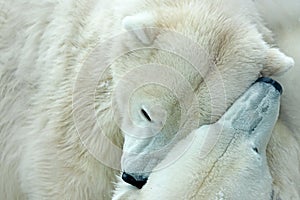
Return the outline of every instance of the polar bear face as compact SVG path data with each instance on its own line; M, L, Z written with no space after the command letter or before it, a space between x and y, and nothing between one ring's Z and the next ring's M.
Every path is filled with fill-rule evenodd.
M205 125L194 131L174 146L164 159L151 174L147 183L140 191L135 188L122 181L118 183L116 192L113 199L117 200L136 199L228 199L236 200L243 199L270 199L272 195L272 180L269 170L266 158L266 149L279 112L280 92L280 87L277 83L265 78L255 84L242 95L216 123L209 125ZM167 163L183 151L185 150L184 154L169 166L163 167Z
M286 56L277 49L270 47L263 39L263 32L255 27L255 23L260 24L260 22L252 18L240 20L235 16L224 11L207 7L203 5L187 6L174 6L170 5L162 12L158 11L145 12L123 18L123 27L128 33L119 43L120 49L128 49L127 53L120 57L112 66L112 73L117 88L115 92L116 102L121 120L120 124L124 137L124 142L122 160L122 170L139 182L144 183L153 169L165 156L176 143L194 130L205 124L212 123L219 119L229 106L261 75L270 75L279 74L290 68L294 63L292 59Z

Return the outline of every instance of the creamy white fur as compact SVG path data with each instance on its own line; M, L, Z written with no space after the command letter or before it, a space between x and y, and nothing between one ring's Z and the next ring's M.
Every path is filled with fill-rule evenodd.
M274 198L279 197L282 199L296 199L300 198L300 165L299 156L300 148L299 144L300 138L300 113L299 115L300 106L299 101L300 97L298 92L300 83L299 77L300 71L300 37L299 39L300 31L300 2L296 0L284 1L275 0L273 1L268 0L266 1L256 1L258 8L268 27L272 30L277 47L278 46L286 53L294 58L295 62L295 66L284 75L276 78L284 87L285 92L281 101L280 121L276 126L268 148L268 155L272 155L268 161L271 169L271 173L273 177L276 191L282 191L276 194ZM275 158L281 158L280 161ZM278 169L282 169L280 173Z
M1 90L0 111L0 153L0 199L110 199L115 179L116 171L99 163L82 144L76 132L72 114L72 94L75 80L89 51L100 41L104 41L111 36L123 32L122 21L125 17L148 11L154 15L155 27L172 29L192 39L208 51L223 76L228 102L221 107L214 120L217 120L234 101L261 74L270 75L278 71L278 66L286 69L292 65L291 59L281 54L283 59L277 60L276 48L269 49L273 44L264 43L262 36L266 42L272 42L271 34L255 13L255 7L250 2L229 1L180 1L155 1L79 0L60 1L16 0L6 1L0 0L0 86ZM299 198L299 113L299 95L297 91L300 82L296 77L300 69L296 67L281 79L286 91L282 101L281 115L268 148L268 158L276 196L286 199ZM194 71L184 71L185 62L171 55L153 50L125 56L116 61L102 81L106 87L99 90L95 97L98 101L96 113L105 133L117 146L122 147L122 138L119 127L114 123L111 96L114 86L122 76L135 67L145 63L145 56L148 60L171 66L181 73L196 88L202 77L188 77ZM293 44L299 44L291 38L297 35L293 29L286 33L268 18L267 22L274 27L278 44L285 52L296 59L296 66L299 61L299 49ZM144 38L128 37L109 44L107 54L112 59L120 52L130 46L142 47ZM97 135L94 122L90 123L83 112L80 126L85 127L87 133L84 137L95 144L95 151L103 152L102 144ZM209 109L209 94L205 86L196 91L203 112L198 125L210 122ZM163 33L153 32L157 37L150 38L154 44L163 45L160 41L167 41ZM215 74L208 74L206 81L214 82ZM109 158L116 163L120 162L120 157ZM146 96L141 96L141 100L145 100ZM158 94L165 91L154 91ZM215 94L219 92L216 87Z

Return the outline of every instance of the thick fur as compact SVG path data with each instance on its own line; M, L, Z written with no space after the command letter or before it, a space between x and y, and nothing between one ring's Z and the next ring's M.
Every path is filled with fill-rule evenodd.
M87 113L81 112L81 122L75 126L72 99L75 94L79 96L85 92L86 87L74 94L74 86L85 59L95 46L111 37L131 28L130 23L122 27L122 22L125 17L148 11L154 16L147 25L175 31L191 39L207 51L222 75L227 96L226 105L215 105L220 110L212 120L217 120L225 111L251 84L260 74L271 75L279 71L285 71L293 65L293 61L273 47L271 32L265 27L251 1L242 4L237 1L196 1L182 0L146 1L130 0L126 1L88 0L60 1L16 0L6 1L0 0L0 7L0 134L0 199L111 199L115 177L117 171L97 160L82 143L77 133L77 126L85 128L84 138L93 144L95 152L106 152L96 127L96 122L90 121ZM283 77L281 81L286 89L282 102L281 115L268 148L268 157L275 195L283 199L299 198L300 189L299 158L299 103L299 96L297 92L299 68L295 67L292 72ZM118 147L122 148L123 138L119 127L115 121L113 104L117 103L122 119L125 119L122 102L112 102L112 94L119 80L136 66L144 64L146 60L171 66L182 74L196 89L203 77L193 76L182 67L187 63L159 51L151 50L128 54L116 61L102 78L95 96L95 114L105 135ZM158 37L149 37L133 32L131 37L117 39L107 45L105 55L113 59L131 46L142 47L150 42L160 45L165 36L161 33L151 33ZM203 113L199 117L197 126L211 122L208 90L204 86L196 91ZM277 35L278 43L288 54L297 58L299 48L292 47L289 43L299 44L287 38ZM120 163L120 154L108 159L113 163ZM212 73L206 79L212 83L216 80ZM88 71L83 78L87 79L95 71ZM278 22L268 22L276 28ZM215 94L219 92L216 87Z
M299 158L300 152L300 111L299 113L300 107L299 102L300 96L298 92L300 83L298 76L300 73L300 45L299 47L300 40L299 36L300 32L300 2L295 0L285 2L277 0L272 1L255 1L258 8L267 25L272 31L276 42L276 46L280 47L283 51L293 57L295 61L295 67L290 70L282 76L276 78L284 87L284 92L281 102L280 119L276 126L267 150L268 156L268 160L273 178L274 187L276 192L273 198L290 199L296 199L300 198L300 162ZM281 168L280 172L277 170Z

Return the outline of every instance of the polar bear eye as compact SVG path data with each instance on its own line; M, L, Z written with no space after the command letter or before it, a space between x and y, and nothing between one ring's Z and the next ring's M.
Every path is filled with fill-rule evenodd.
M253 151L255 151L258 155L259 153L258 148L256 147L252 147Z
M148 113L143 109L141 109L141 112L144 118L146 119L150 122L152 122L152 120Z

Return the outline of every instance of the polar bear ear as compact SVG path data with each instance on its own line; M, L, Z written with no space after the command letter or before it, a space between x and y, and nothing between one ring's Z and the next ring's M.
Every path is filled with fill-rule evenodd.
M275 48L271 48L267 50L266 62L265 62L263 70L261 72L263 76L273 76L271 75L279 76L283 74L287 71L294 66L294 60L290 57L287 56L283 53L278 50L280 49Z
M125 30L126 30L142 43L142 44L147 45L151 45L153 42L157 34L154 27L155 27L155 18L153 14L146 12L142 12L144 13L140 13L133 16L129 16L125 17L122 21L122 25Z

